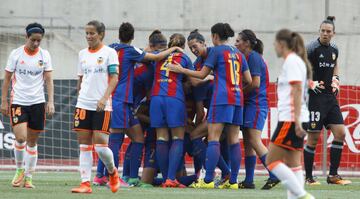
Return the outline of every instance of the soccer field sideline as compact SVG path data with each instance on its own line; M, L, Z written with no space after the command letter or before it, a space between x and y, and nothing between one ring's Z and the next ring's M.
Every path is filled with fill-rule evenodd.
M32 190L21 188L15 188L11 187L10 182L13 176L13 171L0 171L0 198L8 199L20 198L33 199L44 198L58 199L87 198L94 198L98 199L105 198L113 198L117 197L133 199L134 198L159 199L164 198L168 199L174 197L187 199L188 198L195 199L229 198L286 198L286 192L280 184L272 190L268 191L259 190L266 178L265 176L255 176L255 182L257 189L253 190L223 190L217 189L209 190L189 189L191 188L183 189L143 188L122 188L115 194L105 187L93 187L93 194L86 195L72 194L70 193L70 189L78 185L80 179L78 172L39 172L34 175L34 183L36 188ZM323 185L308 187L305 188L317 198L335 199L336 198L359 198L360 190L360 178L351 178L354 184L346 186L332 185L327 185L325 178L319 178Z

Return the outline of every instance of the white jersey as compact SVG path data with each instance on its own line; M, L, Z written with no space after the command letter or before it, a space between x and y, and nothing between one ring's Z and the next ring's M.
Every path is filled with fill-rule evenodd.
M118 58L117 54L115 50L107 46L103 45L100 49L95 52L91 51L87 48L82 50L79 52L78 73L79 76L82 76L82 80L79 94L76 106L78 108L82 108L88 110L95 111L97 107L97 102L103 97L108 86L108 66L113 65L119 65ZM112 111L111 102L111 95L106 103L105 110L108 111Z
M306 65L302 59L294 53L292 53L287 56L283 65L281 73L278 79L277 96L278 94L278 107L279 121L282 122L286 121L291 122L295 122L294 101L294 96L292 96L291 91L292 89L291 84L297 82L301 82L303 95L302 93L301 100L301 114L300 118L301 122L309 122L309 112L307 106L307 101L308 97L307 92L307 70Z
M12 82L11 103L26 106L28 106L45 102L44 85L44 71L53 71L50 55L48 51L43 49L39 47L37 52L33 55L29 55L25 50L25 46L22 46L12 51L9 57L5 70L9 72L13 73Z

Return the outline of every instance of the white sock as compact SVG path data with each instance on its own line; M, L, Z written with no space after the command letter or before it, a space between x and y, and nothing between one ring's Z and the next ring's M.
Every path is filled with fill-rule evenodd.
M291 169L294 173L298 180L298 181L302 186L303 188L304 186L304 182L305 184L303 172L302 169L302 167L300 166L298 167L291 168ZM288 190L287 193L288 199L297 199L297 197Z
M303 184L300 184L296 176L292 170L283 163L281 161L277 161L272 163L268 166L268 167L271 172L278 178L287 189L288 190L292 192L297 198L302 197L306 195L306 191L304 189Z
M109 149L107 145L103 145L97 144L95 146L95 150L97 153L102 162L103 162L109 173L110 174L112 174L115 168L114 161L113 153L112 152L110 148Z
M16 167L18 169L23 169L24 167L24 161L26 142L20 143L19 142L15 140L14 147L14 152Z
M25 164L25 176L30 177L32 177L32 173L36 170L35 169L37 162L38 156L37 145L36 145L33 147L31 147L27 145L26 147Z
M79 163L79 168L81 177L81 181L84 182L90 181L91 177L91 172L93 160L92 151L92 145L90 145L80 144L80 148Z

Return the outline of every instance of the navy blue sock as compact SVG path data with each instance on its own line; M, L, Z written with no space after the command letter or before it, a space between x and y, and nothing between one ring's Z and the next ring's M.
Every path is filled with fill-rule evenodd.
M130 178L138 178L138 174L139 168L141 164L143 148L144 144L143 143L133 142L132 143L131 151L130 166Z
M105 174L105 166L101 160L100 159L99 157L97 167L97 171L96 176L100 178L104 176Z
M253 183L255 167L256 165L256 156L245 156L245 166L246 176L244 182L249 184Z
M183 155L183 140L181 139L174 139L172 142L172 144L169 153L169 165L168 174L167 178L171 180L175 180L177 171L179 167L179 165L182 159Z
M156 146L156 156L158 165L162 174L163 179L166 180L167 178L169 162L169 150L168 141L158 140L157 139Z
M153 184L155 186L160 186L165 180L162 178L154 178L153 181L152 185Z
M229 167L230 165L230 157L229 146L227 142L227 139L223 139L225 140L221 141L220 146L221 155L223 158L225 162Z
M269 173L269 178L273 180L276 180L277 178L273 173L269 171L266 164L266 158L267 154L266 154L262 156L261 155L260 159L265 168L267 169Z
M220 153L220 143L217 141L209 141L208 144L206 155L206 163L205 161L206 169L206 174L204 180L207 184L208 183L212 182L214 178L214 174L216 166L219 161Z
M205 168L206 148L207 148L206 144L203 142L202 138L197 138L193 140L192 141L193 155L194 159L194 163L195 171L196 173L200 171L201 169L201 167L203 167Z
M197 175L192 175L188 176L183 176L179 178L178 177L178 181L182 184L186 186L188 186L197 180Z
M230 154L231 171L231 175L229 181L230 185L231 184L237 183L237 178L239 173L241 160L241 152L240 145L241 144L238 143L230 145Z
M132 141L128 146L126 151L125 153L123 165L123 172L122 176L125 177L129 177L130 175L130 167L131 153Z
M223 178L228 175L230 174L230 169L228 165L225 161L222 156L220 156L218 161L217 166L221 171L221 174L222 178Z
M121 148L124 138L124 133L111 133L109 136L109 140L108 144L110 149L111 149L113 153L114 163L116 168L118 168L119 164L119 151ZM107 169L105 169L105 174L108 175Z

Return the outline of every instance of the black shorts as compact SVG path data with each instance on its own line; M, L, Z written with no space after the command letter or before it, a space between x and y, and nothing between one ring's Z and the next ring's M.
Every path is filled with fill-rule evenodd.
M308 131L310 132L314 132L321 131L324 125L327 129L329 124L344 124L343 116L342 115L338 102L336 98L333 94L328 94L324 93L316 94L314 92L310 92L309 101L310 123Z
M36 132L42 132L44 131L45 123L45 103L39 103L41 104L36 104L28 106L18 105L16 104L12 104L10 110L10 121L12 126L14 126L21 123L27 123L28 128Z
M97 132L109 134L109 129L111 117L111 112L109 111L101 111L101 112L86 110L87 109L76 108L75 111L74 115L73 128L74 131L91 132Z
M271 139L271 142L276 145L284 148L290 150L302 150L303 148L304 142L304 138L299 138L301 137L296 136L295 127L295 123L293 122L278 122L277 128L276 129ZM306 130L308 127L308 123L302 123L303 128Z

